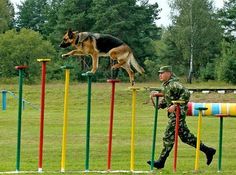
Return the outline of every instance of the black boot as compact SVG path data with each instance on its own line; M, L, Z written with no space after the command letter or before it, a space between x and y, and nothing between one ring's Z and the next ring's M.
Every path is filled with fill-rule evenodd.
M153 166L158 169L160 169L164 168L165 162L168 156L169 156L169 152L167 153L163 156L160 156L158 160L156 162L155 160ZM150 160L146 162L149 163L147 164L151 165L151 160Z
M200 144L200 150L206 154L207 161L207 165L210 165L213 159L214 154L215 156L216 150L214 148L208 147L203 144Z

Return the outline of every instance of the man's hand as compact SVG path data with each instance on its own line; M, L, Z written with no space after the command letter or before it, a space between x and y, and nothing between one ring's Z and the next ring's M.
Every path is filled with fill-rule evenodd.
M151 91L150 96L150 98L154 107L155 107L155 103L153 98L155 94L160 93L157 91Z
M175 112L176 106L177 105L172 105L166 110L170 113L171 113Z
M150 98L153 98L155 95L156 94L160 92L156 91L151 91L150 94Z

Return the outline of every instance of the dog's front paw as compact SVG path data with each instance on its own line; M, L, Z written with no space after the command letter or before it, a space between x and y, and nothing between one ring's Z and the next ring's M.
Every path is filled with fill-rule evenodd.
M62 54L62 58L65 58L69 56L70 55L64 54Z
M95 74L95 73L91 71L87 71L86 74Z
M94 74L95 74L96 70L97 69L91 69L93 70L89 71L90 72Z
M135 85L135 81L133 79L131 82L131 86L134 86Z

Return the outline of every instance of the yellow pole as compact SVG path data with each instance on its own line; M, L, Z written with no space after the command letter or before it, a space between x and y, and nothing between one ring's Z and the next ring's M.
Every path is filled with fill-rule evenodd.
M131 126L131 152L130 167L130 171L134 171L134 161L135 157L134 159L135 145L135 129L136 113L136 96L137 90L140 88L136 87L129 87L130 90L132 90L132 111Z
M68 115L68 98L69 86L70 72L70 68L72 67L65 66L61 67L65 69L65 86L64 103L64 112L63 129L62 145L62 149L61 164L61 172L65 172L65 167L66 153L66 149L67 133L67 127L68 123L67 125Z
M202 119L202 110L206 110L209 108L202 107L198 107L200 108L196 108L196 110L199 110L198 123L197 139L196 151L195 164L195 171L198 171L199 167L199 161L200 153L199 155L200 151L200 145L201 135Z

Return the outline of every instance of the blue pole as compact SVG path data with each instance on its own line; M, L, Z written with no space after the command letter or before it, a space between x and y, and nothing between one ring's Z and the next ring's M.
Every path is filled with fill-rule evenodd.
M2 110L5 111L6 109L6 97L7 91L6 90L2 90Z

